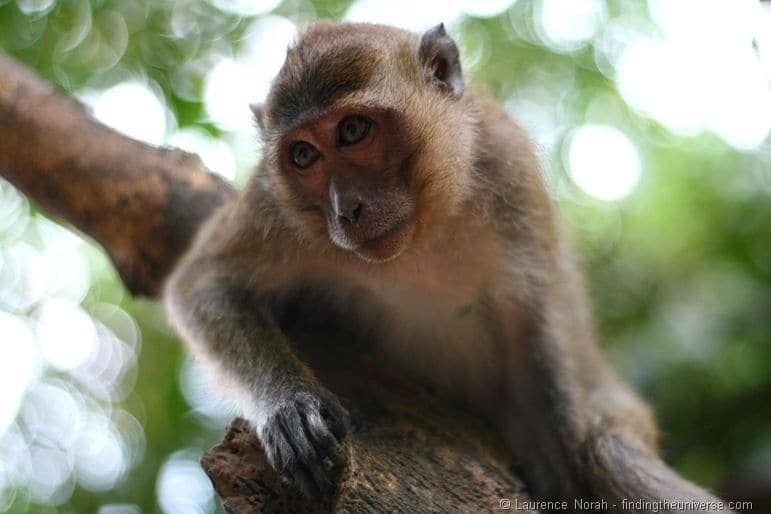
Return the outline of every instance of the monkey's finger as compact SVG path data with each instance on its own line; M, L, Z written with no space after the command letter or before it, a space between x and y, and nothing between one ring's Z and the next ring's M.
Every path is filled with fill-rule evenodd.
M335 399L325 403L320 411L321 415L327 423L332 432L339 441L343 440L347 434L349 429L349 422L350 416L347 410Z
M275 418L265 425L261 435L261 440L270 464L275 469L280 472L286 467L286 459L291 457L293 450L286 439L276 418Z
M276 415L264 428L262 434L262 439L269 462L280 475L282 482L298 490L305 495L312 497L318 494L318 490L311 476L304 468L297 451L291 443L291 439L282 426L280 415Z
M343 447L328 427L327 424L317 409L309 409L305 414L305 418L306 428L316 446L317 450L325 457L329 458L334 465L341 467L346 464L347 458Z
M300 492L304 495L311 498L315 498L320 495L320 491L309 471L302 462L298 453L294 448L288 435L283 435L287 445L290 449L290 454L283 458L284 466L279 470L281 475L282 481Z
M302 417L296 408L291 408L286 410L280 418L282 428L298 457L296 465L298 472L302 471L301 475L309 476L316 488L321 491L325 491L330 487L331 483L324 468L322 459L308 435Z

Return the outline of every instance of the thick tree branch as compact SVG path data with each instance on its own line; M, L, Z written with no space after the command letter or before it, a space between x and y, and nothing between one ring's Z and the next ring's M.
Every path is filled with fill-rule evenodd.
M136 294L157 295L164 279L202 221L236 192L207 171L196 158L180 151L155 148L123 136L95 121L77 102L61 94L19 64L0 54L0 174L27 194L35 202L94 238L107 250L129 289ZM506 455L489 429L460 412L435 400L429 393L404 381L397 373L382 371L376 377L371 355L355 355L359 362L352 363L350 349L337 356L327 347L321 355L306 355L322 381L339 394L353 414L356 428L347 441L352 466L345 472L337 495L310 504L285 491L268 465L258 443L243 421L235 421L223 443L206 454L202 462L229 513L296 511L320 512L383 511L395 512L488 511L497 509L501 498L525 500L522 483L510 473Z
M155 295L176 259L186 247L200 222L236 191L204 168L197 157L177 150L156 148L125 137L96 121L74 100L60 94L32 73L0 53L0 173L42 207L69 222L99 242L110 255L127 287L134 294Z

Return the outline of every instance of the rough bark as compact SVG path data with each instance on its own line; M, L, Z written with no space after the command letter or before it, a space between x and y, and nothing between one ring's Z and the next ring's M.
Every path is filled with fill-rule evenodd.
M0 173L42 207L95 239L108 252L127 287L134 293L155 296L176 259L184 251L199 224L217 207L235 194L234 189L207 171L197 158L176 150L156 148L127 138L95 121L77 102L60 93L22 66L0 53ZM439 401L428 392L406 382L395 373L374 375L371 355L353 365L344 356L309 356L322 380L341 397L354 416L355 429L347 441L352 465L344 473L337 495L309 503L285 490L266 462L260 446L244 422L235 420L223 442L203 456L203 464L228 512L320 512L385 511L425 512L454 511L473 512L497 510L501 499L526 501L523 485L510 471L505 452L487 427Z

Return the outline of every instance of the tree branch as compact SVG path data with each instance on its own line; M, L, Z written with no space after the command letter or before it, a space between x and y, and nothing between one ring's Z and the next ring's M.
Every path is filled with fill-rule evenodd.
M156 148L123 136L93 119L76 100L57 93L51 86L8 57L0 54L0 173L46 210L62 218L92 237L108 252L128 289L135 294L156 295L176 259L186 248L199 224L210 215L213 209L235 195L234 189L205 169L197 157L178 150Z
M160 149L129 139L98 123L77 102L61 94L21 65L0 53L0 173L41 206L94 238L109 254L127 287L134 293L155 296L175 262L188 245L198 226L217 207L236 194L232 188L206 170L197 158L176 150ZM435 399L430 393L375 364L371 355L357 355L353 364L349 352L337 356L326 348L324 355L307 355L322 381L341 397L352 413L356 428L347 440L352 465L345 472L337 495L311 504L285 490L267 463L258 442L243 420L234 422L222 444L205 454L202 462L229 513L296 511L320 512L381 511L487 511L497 509L501 498L527 500L522 483L510 473L506 453L489 428Z

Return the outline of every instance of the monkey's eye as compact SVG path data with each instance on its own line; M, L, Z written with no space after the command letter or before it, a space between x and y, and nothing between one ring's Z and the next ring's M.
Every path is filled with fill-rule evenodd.
M365 117L358 115L353 115L347 117L341 121L338 127L338 134L339 144L345 146L356 144L365 138L369 131L372 121Z
M292 144L290 151L290 157L292 162L297 168L304 169L312 165L319 157L319 151L312 145L304 141L299 141Z

